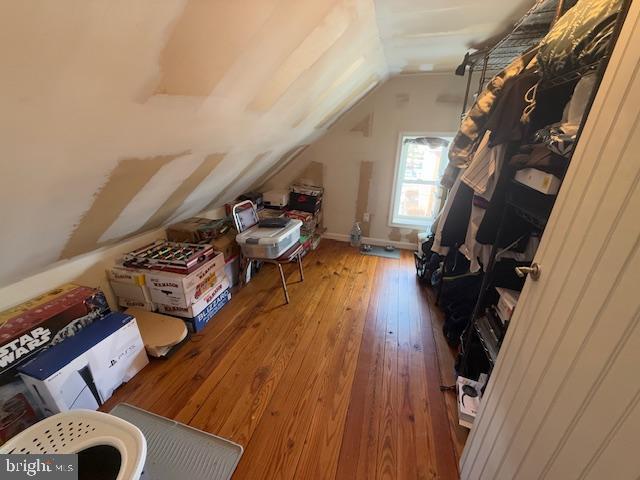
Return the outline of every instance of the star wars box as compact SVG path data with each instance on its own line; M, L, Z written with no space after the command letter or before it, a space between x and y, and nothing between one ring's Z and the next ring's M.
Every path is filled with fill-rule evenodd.
M17 374L17 368L38 355L42 350L71 336L87 325L109 313L109 307L102 291L73 284L67 284L0 313L0 420L0 444L20 431L39 420L41 414L34 401Z

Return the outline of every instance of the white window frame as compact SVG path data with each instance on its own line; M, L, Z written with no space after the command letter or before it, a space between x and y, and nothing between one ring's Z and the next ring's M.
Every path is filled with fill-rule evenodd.
M388 219L388 226L402 228L428 228L432 223L434 218L412 217L396 218L395 213L399 207L399 196L402 181L399 175L401 168L404 172L403 145L403 138L413 136L443 138L451 141L455 136L455 132L411 132L403 131L398 134L396 157L394 165L394 172ZM447 164L446 150L439 166L440 175L442 175ZM437 181L415 182L433 185L434 184L439 186L439 178Z

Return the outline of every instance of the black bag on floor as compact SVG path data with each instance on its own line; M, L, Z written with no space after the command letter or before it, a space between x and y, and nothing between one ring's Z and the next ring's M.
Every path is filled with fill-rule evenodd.
M461 312L456 312L447 316L442 328L444 337L449 345L454 348L460 344L462 334L469 323L471 317L471 313Z

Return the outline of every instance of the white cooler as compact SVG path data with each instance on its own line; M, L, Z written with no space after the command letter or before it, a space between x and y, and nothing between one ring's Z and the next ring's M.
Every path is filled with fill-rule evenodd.
M242 252L246 257L272 259L277 258L299 241L300 237L300 229L302 225L302 221L295 219L291 219L289 223L284 227L280 228L260 228L257 224L240 233L236 237L236 241L240 245Z

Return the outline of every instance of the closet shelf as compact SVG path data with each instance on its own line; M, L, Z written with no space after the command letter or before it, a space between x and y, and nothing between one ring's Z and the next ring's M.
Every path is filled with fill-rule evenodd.
M540 91L547 90L551 88L569 83L575 81L576 82L586 74L597 71L600 65L607 61L607 56L605 54L595 62L580 67L555 77L549 78L543 78L539 86Z
M492 366L495 365L499 349L499 345L493 340L491 333L491 329L486 316L482 316L472 323L474 328L487 357Z
M545 227L554 204L556 195L546 195L516 181L512 180L507 193L507 202L516 214L537 228L542 229Z
M489 49L485 57L486 64L483 69L482 86L489 79L504 69L512 60L539 43L542 38L547 34L556 17L560 0L538 0L534 6L515 24L512 30Z

